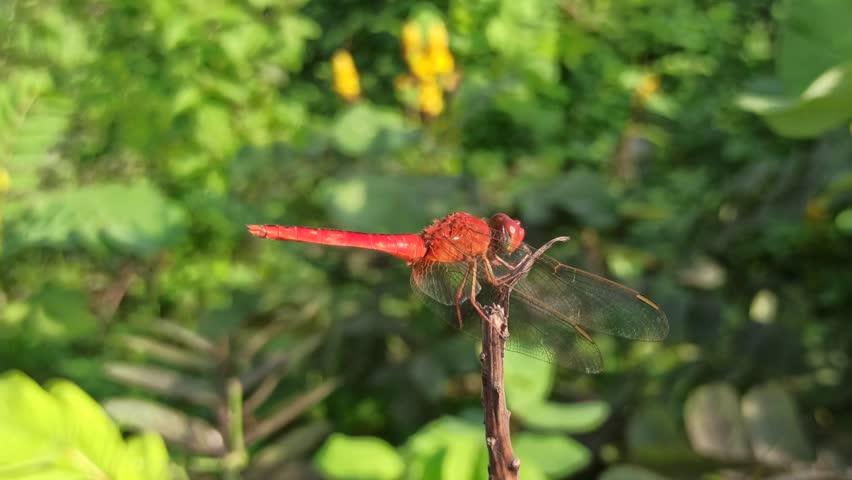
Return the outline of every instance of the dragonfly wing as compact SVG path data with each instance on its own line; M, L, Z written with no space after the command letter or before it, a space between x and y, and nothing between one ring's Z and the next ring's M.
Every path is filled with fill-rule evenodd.
M544 322L530 316L529 312L515 305L510 307L510 313L508 323L509 336L505 348L525 355L568 368L588 373L596 373L602 370L602 360L600 352L594 342L578 334L576 330L558 323Z
M668 333L668 321L661 308L638 292L598 276L561 263L546 255L541 255L532 266L526 276L515 285L512 298L521 300L534 310L549 318L548 324L559 323L575 329L579 328L631 339L655 341L664 339ZM531 251L530 247L524 245L512 255L516 261L524 254Z
M509 333L505 348L546 362L589 373L599 372L603 366L599 349L591 340L579 335L576 329L567 324L549 322L545 319L533 318L527 310L510 304ZM455 307L457 293L461 284L465 283L460 300L462 320L461 330L476 339L482 339L481 318L468 300L470 289L470 279L465 277L470 267L464 263L433 263L425 265L415 265L412 275L411 282L416 291L436 301L445 307L438 309L438 314L454 327L460 328ZM476 286L477 304L482 305L494 304L497 291L485 280L485 268L481 260L477 270L479 279Z
M450 263L428 262L420 262L415 265L412 271L411 282L413 288L434 300L444 305L454 305L458 302L464 302L469 298L470 290L469 266L463 262ZM478 282L475 290L479 293L480 287ZM461 298L457 296L461 287Z

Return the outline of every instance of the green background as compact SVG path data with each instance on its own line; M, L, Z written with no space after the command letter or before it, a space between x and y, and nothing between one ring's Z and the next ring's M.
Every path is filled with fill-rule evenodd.
M462 479L487 478L476 345L435 317L412 293L405 263L376 253L260 240L246 234L246 223L284 223L389 233L412 232L455 210L485 216L501 211L522 220L532 246L566 234L573 240L551 251L555 257L641 290L667 311L671 335L661 344L597 338L606 365L603 374L588 376L507 354L507 389L515 447L524 478L641 479L719 477L724 470L753 478L814 471L840 476L852 456L852 135L852 4L846 0L729 1L671 0L455 0L433 3L406 1L4 0L0 10L0 445L0 478L259 478ZM440 115L429 120L408 109L394 82L407 71L399 39L405 21L444 21L461 81ZM360 76L362 99L348 104L333 93L330 58L338 48L351 51Z

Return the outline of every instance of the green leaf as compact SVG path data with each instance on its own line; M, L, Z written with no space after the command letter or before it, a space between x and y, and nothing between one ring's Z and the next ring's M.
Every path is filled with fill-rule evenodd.
M53 381L47 391L20 372L8 372L0 377L0 442L5 446L0 451L0 478L82 478L119 478L131 480L160 479L165 478L168 470L168 455L162 439L152 433L125 441L116 427L97 403L76 386L66 381Z
M19 249L44 247L62 249L85 248L93 253L122 252L147 257L151 256L183 239L186 232L186 219L183 209L168 199L148 182L140 182L130 185L108 183L96 184L71 190L44 192L23 201L10 202L8 212L9 227L4 230L6 237L4 254L9 255Z
M309 40L315 39L319 37L322 31L318 24L306 16L293 14L288 14L281 17L278 24L278 31L283 37L279 43L280 47L275 57L283 66L291 71L298 71L302 66L305 55L304 53Z
M33 70L20 68L0 83L0 166L8 170L10 193L21 193L30 191L36 187L40 180L40 170L58 159L49 155L51 149L61 140L70 120L72 106L68 100L52 91L52 81L48 72L41 70Z
M591 453L585 446L570 438L560 435L523 432L513 438L513 449L516 457L522 460L522 469L524 464L534 464L548 475L556 477L563 477L574 473L586 467L591 462Z
M522 217L527 223L540 224L547 222L560 210L565 211L575 216L580 224L602 229L612 228L618 221L616 202L608 192L602 176L588 170L575 169L548 182L537 184L530 190L521 194L519 198Z
M88 300L80 291L53 284L47 284L28 300L29 314L26 318L25 329L35 337L48 340L71 341L87 338L98 333L98 321L89 309Z
M533 462L522 462L522 464L520 472L522 473L521 477L525 480L549 480L551 477L547 475L541 467L541 466ZM486 463L482 466L483 471L487 471L488 462L486 457Z
M481 424L473 423L454 417L444 417L428 424L410 437L404 448L405 460L412 478L438 478L450 480L468 480L472 478L487 478L487 453L484 430Z
M194 136L199 145L218 158L224 158L233 154L236 150L239 141L235 134L233 125L231 123L232 112L220 105L208 103L197 110Z
M609 417L610 411L609 405L602 401L595 401L572 403L545 402L520 403L512 408L513 418L518 418L527 427L548 430L558 430L570 433L585 433L596 429Z
M126 453L120 469L117 469L116 478L131 478L156 479L171 478L166 467L169 461L168 449L160 436L152 432L146 432L129 438L126 442L127 446Z
M554 382L555 369L554 365L534 359L522 354L506 350L504 372L507 403L510 410L525 410L534 408L533 406L540 405L550 394Z
M221 433L203 419L189 416L180 411L153 401L128 398L111 398L104 402L104 409L122 426L140 430L154 430L169 442L179 445L194 453L210 455L219 455L225 452L225 443Z
M331 478L352 479L389 480L399 478L403 472L404 466L402 459L392 446L380 438L372 437L353 437L337 433L330 436L314 457L314 463L320 472Z
M638 463L651 464L693 463L702 460L689 447L678 418L671 410L660 405L648 405L636 411L628 421L626 436L630 460Z
M130 364L118 362L110 362L103 367L106 375L116 381L127 385L141 387L170 397L188 400L200 405L215 406L219 399L215 391L204 381L180 374L168 369Z
M665 477L654 472L637 466L627 465L618 465L609 468L603 472L599 478L599 480L666 480L667 477Z
M406 140L406 131L404 127L402 117L395 110L377 108L365 102L360 102L341 113L335 123L331 132L336 145L342 153L355 157L369 153L375 154L388 152L404 144Z
M140 335L121 334L116 337L119 342L129 350L134 353L144 356L151 359L159 360L172 366L181 367L202 371L211 369L214 365L210 362L209 357L199 352L194 352L185 348Z
M835 220L835 224L838 230L848 235L852 235L852 208L847 208L842 211L836 215Z
M794 400L791 394L777 384L771 383L753 387L744 396L742 402L742 413L748 431L755 457L762 462L771 465L785 466L800 461L804 462L812 459L813 451L804 434Z
M852 32L849 28L849 18L852 18L852 2L845 0L785 0L782 5L780 24L777 69L788 93L796 94L802 91L821 73L838 64L852 61Z
M521 2L503 0L498 15L493 18L487 26L485 32L489 45L503 56L509 64L533 75L537 81L548 84L558 83L558 46L559 40L556 3L550 0L532 0Z
M716 383L697 387L688 397L685 406L685 421L691 444L697 453L713 458L740 461L749 459L751 454L744 424L740 412L738 394L732 385L724 383Z
M319 188L318 195L321 201L325 204L334 223L348 230L394 233L419 231L435 219L445 215L454 209L459 209L465 204L466 194L457 178L445 177L390 176L358 175L341 178L332 178L322 183Z
M270 443L265 445L252 456L251 467L253 471L265 471L270 475L283 464L306 457L329 433L331 426L327 421L317 421L291 429Z
M828 69L816 78L799 97L781 97L752 94L742 95L738 100L739 107L760 115L776 133L793 138L810 138L815 137L852 120L852 61Z
M219 42L228 59L235 65L241 65L249 59L254 58L259 50L266 46L269 41L270 37L265 28L259 23L244 22L239 24L232 28L219 34L218 37Z

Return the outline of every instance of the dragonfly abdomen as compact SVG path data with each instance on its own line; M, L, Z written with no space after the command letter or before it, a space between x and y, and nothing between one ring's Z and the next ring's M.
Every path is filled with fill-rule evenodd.
M418 234L376 234L296 226L266 225L247 225L249 232L258 237L276 240L302 242L337 246L361 248L384 252L411 262L417 261L425 255L426 249L423 239Z

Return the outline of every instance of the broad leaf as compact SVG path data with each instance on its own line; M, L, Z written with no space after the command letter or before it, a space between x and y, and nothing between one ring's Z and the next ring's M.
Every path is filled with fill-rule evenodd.
M742 414L751 439L755 457L763 463L782 466L789 465L795 462L811 460L813 452L804 434L793 397L777 384L767 384L754 387L745 394L742 400Z
M570 475L586 467L591 461L592 454L585 446L566 436L523 432L513 438L513 449L516 457L520 458L524 462L534 463L545 473L555 477L562 477Z
M572 433L585 433L596 429L609 417L610 409L606 402L594 401L571 403L546 402L522 403L515 405L512 411L513 418L518 418L527 427L545 430L557 430Z
M47 391L21 373L10 372L0 376L0 442L5 446L0 452L0 477L5 478L66 478L120 478L130 480L158 479L166 478L168 466L168 455L162 439L152 433L125 441L116 427L97 403L76 386L66 381L54 381Z
M330 436L317 453L314 459L315 464L320 472L331 478L351 479L388 480L396 479L402 474L404 467L402 459L392 446L383 440L375 437L352 437L337 433Z
M719 383L701 386L694 390L687 399L685 407L685 422L690 441L695 451L703 455L724 460L747 460L751 454L742 417L740 416L739 399L735 388L728 384Z
M22 201L10 202L8 206L8 224L4 231L6 237L4 254L9 254L24 248L85 249L98 254L117 252L149 257L182 240L186 232L186 220L184 211L146 181L130 185L103 183L70 190L45 192Z

